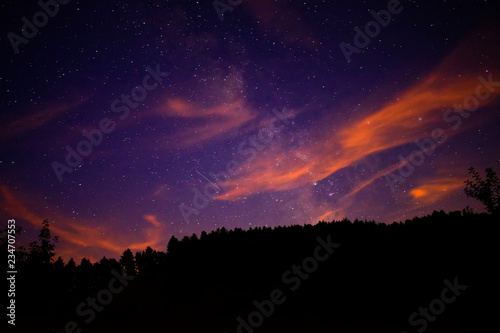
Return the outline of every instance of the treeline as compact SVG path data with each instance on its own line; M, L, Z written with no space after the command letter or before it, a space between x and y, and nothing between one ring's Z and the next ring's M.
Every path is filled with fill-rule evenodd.
M316 224L227 230L223 228L179 239L172 236L164 252L148 248L135 254L128 248L118 260L105 258L95 263L83 258L78 266L72 259L66 264L59 258L54 260L56 239L50 237L50 225L45 220L38 241L19 253L19 323L33 323L54 331L70 320L75 320L85 327L85 322L74 313L76 306L109 285L113 270L136 276L135 280L106 307L87 328L93 332L116 330L154 330L162 327L171 332L236 332L239 317L246 318L255 308L252 302L266 300L274 289L289 290L282 274L312 255L318 244L318 237L341 245L328 260L319 264L317 270L300 279L300 288L287 294L287 301L259 328L259 332L292 331L330 332L334 328L344 331L388 330L409 330L407 316L435 298L443 286L443 280L458 277L459 281L469 287L463 298L440 321L441 325L471 325L478 331L482 326L481 315L489 312L485 301L489 284L493 283L495 255L498 251L495 231L498 218L493 215L464 212L435 212L431 215L388 225L372 221L344 220Z

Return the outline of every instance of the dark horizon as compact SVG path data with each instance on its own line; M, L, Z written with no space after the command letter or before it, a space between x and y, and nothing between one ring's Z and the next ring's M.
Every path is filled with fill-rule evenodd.
M356 219L389 222L430 214L435 210L454 211L470 206L479 213L483 205L466 196L463 190L469 167L500 170L499 148L500 38L496 5L493 1L428 2L400 0L276 2L263 0L182 2L138 1L95 3L47 0L28 2L2 1L0 27L1 105L0 191L0 220L15 219L24 232L16 240L23 245L38 236L41 221L49 218L53 234L59 236L58 254L67 259L119 257L125 248L141 252L148 246L163 251L172 235L178 238L212 230L316 223L320 220Z
M473 213L465 211L448 213L436 211L431 215L388 225L371 222L345 220L334 223L323 222L313 225L259 228L247 231L222 229L178 240L171 237L166 253L149 249L134 254L129 250L124 251L119 260L103 258L99 263L91 264L87 259L78 264L55 260L55 251L49 224L45 223L37 245L32 245L28 255L19 255L17 264L15 328L24 331L72 332L153 331L163 328L170 332L235 332L240 333L284 331L291 332L414 332L480 332L492 327L494 312L487 301L495 281L494 259L498 249L495 237L499 215Z

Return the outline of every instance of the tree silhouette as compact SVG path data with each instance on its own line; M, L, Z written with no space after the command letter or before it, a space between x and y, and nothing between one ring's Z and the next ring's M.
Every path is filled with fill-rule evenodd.
M64 268L64 274L66 282L65 283L65 287L69 290L73 290L75 286L77 268L73 258L70 258L68 262Z
M104 256L99 262L94 263L93 269L95 276L96 286L99 288L105 288L112 277L113 277L112 272L114 270L120 273L121 269L121 265L113 258L109 259Z
M119 261L123 268L124 268L127 275L136 275L136 264L133 253L130 249L126 249L123 253Z
M77 267L76 274L78 288L81 290L86 290L91 288L94 287L93 265L91 264L90 260L86 258L82 258L80 265Z
M176 253L179 249L180 242L179 241L175 236L172 236L169 241L167 247L167 253L172 254Z
M66 263L65 269L69 275L74 276L76 273L76 265L73 259L74 258L70 258L70 259L67 264Z
M23 323L27 328L21 331L54 331L53 313L61 314L62 323L74 315L76 305L95 299L99 300L110 287L121 289L116 273L124 267L127 275L138 275L134 289L115 299L112 306L90 327L92 332L107 332L111 326L124 331L140 330L146 322L149 328L163 327L167 321L171 332L197 332L250 331L236 329L238 315L246 320L256 304L269 304L270 290L294 291L273 321L286 332L325 332L331 329L332 313L340 331L364 332L376 321L380 332L401 326L423 294L428 301L442 285L442 276L450 280L460 272L458 281L478 290L474 292L465 291L470 299L459 298L464 310L449 311L451 318L439 317L443 327L452 327L458 318L467 318L470 326L484 316L484 310L476 306L485 302L494 283L494 261L496 216L488 214L474 214L469 211L445 212L441 210L428 215L390 224L355 219L299 225L227 230L223 228L178 239L171 236L167 254L149 247L133 255L130 249L124 251L119 261L105 257L93 264L84 257L77 266L72 258L66 263L60 258L45 266L36 261L26 261L22 274L18 275L16 293L22 313L30 314ZM50 253L51 238L45 229L41 238L50 242L37 241L32 247L32 256L39 253ZM492 172L486 181L477 176L471 181L477 189L496 183ZM342 243L341 249L328 256L330 243ZM135 315L141 321L123 321L124 315L131 318ZM267 331L274 331L272 322L266 323ZM317 272L310 265L315 259L319 268ZM258 305L264 309L271 311L268 305ZM208 320L222 315L219 321ZM319 324L315 327L309 327L313 321ZM301 320L289 321L299 315ZM90 305L79 310L91 309Z
M54 263L54 267L57 273L58 272L62 272L64 268L64 264L63 259L59 256L57 260Z
M148 246L145 251L137 252L135 258L138 270L141 276L146 275L150 275L156 272L161 260L157 251Z
M469 170L471 178L465 181L466 185L464 191L467 196L478 200L485 205L487 211L490 213L495 215L500 213L500 181L495 171L491 168L486 168L486 180L483 180L478 171L472 166Z
M53 258L55 254L55 245L58 241L58 236L51 237L50 229L48 220L44 220L42 223L42 228L38 237L40 243L34 241L29 244L29 249L28 260L34 263L45 266L49 265L53 262Z

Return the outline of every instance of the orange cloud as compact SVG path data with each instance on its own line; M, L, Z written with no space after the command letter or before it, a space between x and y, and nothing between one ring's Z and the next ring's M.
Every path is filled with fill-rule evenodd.
M428 191L421 187L421 188L414 189L409 193L416 199L427 196L428 192ZM423 187L425 187L424 185Z
M343 147L348 149L357 154L364 155L398 146L428 136L425 131L440 127L446 127L443 117L444 109L451 108L456 104L462 104L464 99L477 93L477 87L483 84L478 79L479 74L486 78L484 69L489 69L497 81L500 76L500 69L497 63L491 60L486 60L482 63L478 61L477 50L488 54L491 59L499 59L500 51L492 45L498 45L498 37L491 32L482 39L478 41L473 33L448 56L424 79L399 96L397 100L390 103L371 115L362 118L342 131L340 138ZM500 89L496 89L483 101L479 101L481 107L493 102L500 93ZM486 89L481 86L480 93L487 93Z
M186 101L181 99L174 99L167 102L159 111L162 116L167 117L178 117L205 121L200 125L195 123L186 130L177 133L169 137L168 140L180 147L188 147L209 141L214 139L223 137L232 132L256 117L249 111L249 107L244 104L242 100L236 100L209 108L205 108L195 103Z
M5 212L6 211L11 214L15 214L15 216L23 219L35 225L39 226L43 220L43 219L32 213L21 204L5 186L0 187L4 201Z
M316 224L320 221L326 221L339 220L346 216L341 215L342 209L338 208L339 209L330 210L321 215L317 220L310 224Z
M426 204L433 203L447 196L452 194L456 190L464 188L464 184L463 180L450 178L441 178L439 179L433 180L426 184L420 185L419 187L412 189L409 193L410 197L411 195L415 201Z
M160 222L157 221L156 216L152 215L145 215L144 218L147 221L151 223L154 227L159 228L161 226Z
M388 174L397 170L398 168L403 166L410 162L406 160L400 164L398 164L392 165L382 170L377 172L376 174L369 178L355 185L351 190L346 196L352 196L356 194L369 185L380 178Z
M448 128L443 119L444 108L452 108L455 103L462 103L466 97L474 95L477 87L481 84L477 77L484 73L483 68L487 65L494 80L498 81L500 77L499 65L492 62L479 64L474 58L478 49L491 50L493 54L499 54L499 50L492 50L491 37L488 41L469 38L447 57L425 78L408 89L397 98L368 116L364 116L340 129L335 135L325 130L317 140L324 145L311 144L292 149L284 147L277 149L269 148L243 168L243 172L231 178L224 186L226 192L215 198L221 200L238 200L247 196L265 191L281 191L295 188L321 180L342 169L348 167L370 155L391 149L430 136L430 132L436 128ZM500 93L500 89L495 89L488 98L480 102L481 107L493 102ZM356 193L377 178L372 178L356 186L352 193ZM387 173L395 170L396 166L392 166L377 174L381 177ZM463 125L461 129L445 132L449 137L464 129ZM298 154L309 157L306 159L295 159ZM481 93L486 93L485 89L481 87ZM489 58L497 60L500 56Z
M145 215L143 219L151 225L143 228L145 240L141 242L132 242L131 239L136 239L138 235L132 235L106 224L94 225L83 220L79 221L55 214L54 222L50 226L51 230L55 235L59 236L62 242L68 243L57 249L57 255L64 256L66 260L72 257L77 258L90 257L92 253L99 254L103 250L107 250L117 257L121 255L125 249L129 248L134 251L144 250L147 246L156 247L163 246L166 242L168 238L166 227L157 220L156 216L152 215ZM0 187L3 198L5 209L10 216L22 219L39 228L44 219L33 213L18 199L11 193L5 185Z
M47 106L47 107L16 120L6 125L0 135L1 137L6 138L19 135L42 126L47 122L63 113L78 107L89 99L89 97L80 97L80 98L60 103L56 105Z

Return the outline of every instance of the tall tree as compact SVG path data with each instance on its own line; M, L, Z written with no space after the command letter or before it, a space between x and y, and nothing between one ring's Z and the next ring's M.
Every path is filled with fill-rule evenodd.
M58 241L58 236L51 237L50 227L47 219L42 222L42 228L38 237L39 242L34 241L29 244L29 252L28 259L32 264L37 265L47 266L53 262L53 258L55 254L55 245Z
M76 286L76 274L77 270L76 268L76 264L73 259L74 258L70 258L68 262L64 268L66 283L66 288L69 290L74 290Z
M141 276L153 274L157 270L159 263L159 257L157 251L148 246L145 251L137 252L135 257L138 270Z
M124 268L127 275L136 275L137 271L136 270L136 264L133 253L130 249L126 249L123 253L119 261L122 267Z
M174 236L172 236L169 241L167 247L167 253L172 254L176 253L179 249L180 243L178 239Z
M59 256L57 260L54 263L54 267L56 272L61 275L63 274L64 267L64 263L63 259Z
M77 285L79 289L83 291L90 289L94 287L94 268L89 259L83 257L80 264L77 268L76 271Z

